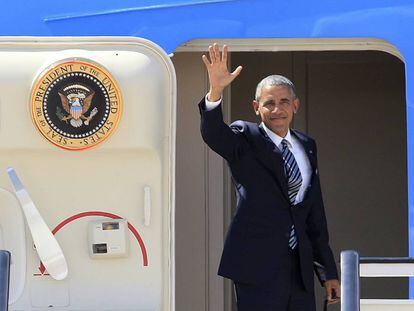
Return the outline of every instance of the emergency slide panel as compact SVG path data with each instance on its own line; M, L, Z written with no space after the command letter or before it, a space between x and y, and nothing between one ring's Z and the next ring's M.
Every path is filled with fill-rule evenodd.
M173 66L165 52L152 42L143 39L122 37L76 38L1 38L0 44L0 158L0 246L11 252L10 310L173 310L174 285L174 168L176 80Z

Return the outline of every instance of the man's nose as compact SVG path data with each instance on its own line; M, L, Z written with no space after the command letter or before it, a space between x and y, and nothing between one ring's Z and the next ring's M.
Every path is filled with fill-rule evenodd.
M275 114L280 113L282 110L280 105L279 104L275 104L273 108L272 113Z

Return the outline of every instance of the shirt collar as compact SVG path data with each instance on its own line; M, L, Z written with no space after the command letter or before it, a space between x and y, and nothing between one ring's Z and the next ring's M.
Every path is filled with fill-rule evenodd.
M288 131L285 137L282 137L278 135L266 127L266 125L262 122L263 129L264 129L266 133L275 145L281 149L281 143L283 139L285 139L290 147L293 147L293 141L290 130L289 128Z

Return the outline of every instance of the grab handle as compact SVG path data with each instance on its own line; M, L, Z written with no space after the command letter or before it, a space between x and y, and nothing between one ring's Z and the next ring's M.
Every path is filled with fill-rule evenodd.
M145 186L144 189L144 224L145 226L149 226L150 225L151 215L151 190L149 186Z

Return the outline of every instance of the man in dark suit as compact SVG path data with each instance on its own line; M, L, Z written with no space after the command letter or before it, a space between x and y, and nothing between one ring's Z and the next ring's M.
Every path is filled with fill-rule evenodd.
M306 135L290 128L293 116L298 110L300 104L291 81L282 76L275 75L265 78L258 84L253 105L254 111L263 120L260 125L248 122L238 121L228 126L223 121L221 109L221 101L223 90L238 76L242 69L240 65L234 72L230 73L227 68L227 46L223 47L222 55L220 55L218 44L209 47L210 60L203 54L203 61L209 73L210 91L199 105L201 116L201 134L206 143L227 161L230 168L237 196L237 210L231 224L227 235L219 269L219 275L232 279L235 284L238 311L315 311L313 271L313 262L317 261L324 266L327 279L324 284L328 302L334 302L340 295L340 287L335 262L330 246L317 166L317 154L315 141Z

